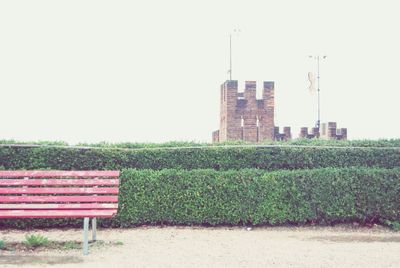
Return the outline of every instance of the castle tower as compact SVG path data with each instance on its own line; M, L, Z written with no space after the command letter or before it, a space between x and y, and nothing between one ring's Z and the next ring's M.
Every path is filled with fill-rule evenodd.
M237 80L229 80L221 85L220 94L220 129L213 133L213 142L233 140L242 140L252 142L260 142L266 140L274 140L274 82L264 82L262 99L256 99L256 81L245 81L245 88L243 93L238 93L238 84Z

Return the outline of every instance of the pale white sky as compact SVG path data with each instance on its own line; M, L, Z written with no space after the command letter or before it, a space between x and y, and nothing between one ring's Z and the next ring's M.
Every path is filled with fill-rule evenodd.
M262 80L275 81L276 126L292 126L296 138L301 126L313 126L316 119L316 98L308 93L307 72L316 70L316 62L307 58L309 54L327 54L327 58L321 65L321 85L322 121L337 121L339 127L347 127L350 139L373 138L399 138L400 60L399 17L400 4L395 1L303 1L121 1L0 1L0 139L35 140L64 140L72 143L105 141L158 142L177 140L211 141L211 132L219 128L219 86L228 78L229 58L229 34L236 26L242 30L241 34L233 37L233 79L239 80L240 87L244 88L244 80L256 80L260 89Z

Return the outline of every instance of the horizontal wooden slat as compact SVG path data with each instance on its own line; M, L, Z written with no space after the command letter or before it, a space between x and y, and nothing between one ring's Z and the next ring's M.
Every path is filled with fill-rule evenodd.
M63 210L68 209L72 210L79 209L117 209L118 207L118 203L94 203L72 204L61 204L49 203L45 204L41 203L21 204L8 204L0 203L0 210L5 210L3 209L10 210L14 209L19 210L36 210L40 209L45 210L45 209L52 210Z
M86 203L95 202L118 202L118 196L0 196L0 203L16 203L45 202L49 203L50 202L82 202Z
M119 179L0 179L0 186L115 186L119 184Z
M119 171L0 171L0 177L9 178L27 177L32 178L84 178L105 177L119 177Z
M115 210L0 210L0 218L80 218L87 217L106 218L111 217L118 212Z
M0 187L0 194L118 194L118 188L98 188L100 187L94 188L64 188L66 187L60 188L24 188L20 187L14 188L4 187Z

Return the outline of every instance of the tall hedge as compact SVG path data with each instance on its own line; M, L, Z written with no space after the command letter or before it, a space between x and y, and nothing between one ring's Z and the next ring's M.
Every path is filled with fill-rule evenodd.
M126 169L122 173L120 221L124 225L131 225L147 223L188 224L263 224L304 223L310 221L327 223L357 221L361 222L376 221L380 219L393 220L400 220L400 168L392 169L347 168L339 169L327 168L325 169L267 172L258 170L247 170L219 172L214 170L163 170L159 171Z
M100 221L101 226L132 226L144 224L181 224L185 225L200 224L216 225L223 224L235 225L246 224L273 224L314 222L318 223L357 222L377 222L383 220L400 221L400 168L387 169L369 168L325 168L323 169L267 172L263 170L250 169L225 171L207 170L142 170L128 169L122 170L119 200L119 212L115 218ZM0 220L0 226L15 227L44 227L81 226L81 220L61 219L17 220Z
M252 168L268 170L295 169L304 169L334 167L340 168L345 167L372 167L389 168L400 167L400 148L381 148L359 147L355 148L307 147L222 147L212 148L208 147L198 148L175 148L126 150L113 148L81 149L71 148L37 147L14 147L0 146L0 168L7 169L50 169L73 170L96 170L129 168L158 170L165 169L209 169L222 170Z

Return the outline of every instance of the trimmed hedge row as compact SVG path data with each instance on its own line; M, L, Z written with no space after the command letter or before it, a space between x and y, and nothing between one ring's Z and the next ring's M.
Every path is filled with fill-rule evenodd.
M265 141L260 144L267 145L295 145L318 146L336 146L359 147L400 147L400 139L389 139L367 140L335 140L313 139L295 139L288 141ZM204 143L189 141L170 141L172 142L156 143L137 143L133 142L111 143L107 142L91 143L80 143L76 145L81 146L111 148L150 148L183 147L208 147L213 146L236 145L248 145L252 143L244 141L228 141L216 143ZM60 141L47 141L23 142L12 140L0 140L0 144L12 144L35 145L40 145L44 146L48 145L55 146L69 146L68 142Z
M400 168L388 169L364 168L320 169L268 172L261 170L251 169L223 171L207 170L142 170L126 169L121 172L120 205L118 216L112 219L100 221L101 226L132 226L144 224L180 224L187 225L198 224L217 225L221 224L236 225L280 224L313 222L327 224L356 221L362 223L384 221L400 221ZM0 220L0 226L17 227L46 227L81 226L81 220L63 219L53 220Z
M400 220L400 169L384 169L352 168L336 169L328 168L326 169L267 172L259 170L245 170L220 172L212 170L195 170L191 171L173 170L152 171L148 170L125 170L122 174L121 197L121 207L119 218L124 225L131 225L147 223L158 224L234 224L271 224L315 222L326 223L357 221L363 223L381 219L392 220Z
M207 169L224 170L250 168L269 170L294 169L306 169L332 167L372 167L389 168L400 167L400 148L341 148L317 147L221 147L214 148L206 147L201 148L159 149L146 149L128 150L104 148L92 149L61 148L47 147L13 147L1 146L0 151L0 168L7 169L50 169L73 170L96 170L129 168L158 170L165 169Z

